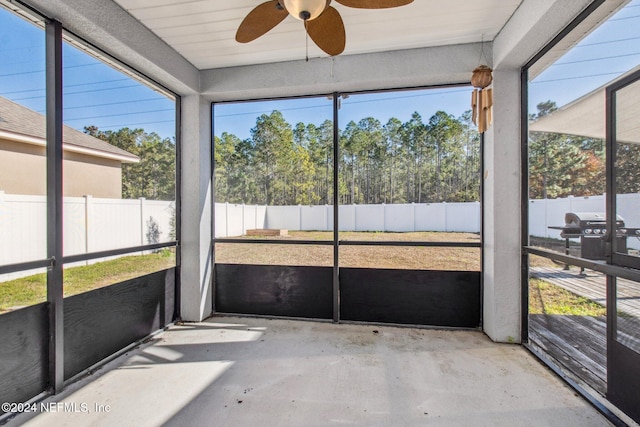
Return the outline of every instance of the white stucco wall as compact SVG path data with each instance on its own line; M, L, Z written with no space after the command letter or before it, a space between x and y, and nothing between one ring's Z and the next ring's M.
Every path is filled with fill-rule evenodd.
M520 102L518 96L512 96L520 92L520 71L516 70L494 72L494 98L499 101L494 104L494 123L485 134L484 201L485 205L484 228L484 263L483 267L484 283L483 329L493 340L503 342L519 342L521 338L521 275L521 217L520 117Z
M182 178L181 231L181 316L185 321L201 321L212 313L212 253L211 170L211 134L210 103L198 95L190 95L182 98L182 133L183 143L181 163L183 173Z

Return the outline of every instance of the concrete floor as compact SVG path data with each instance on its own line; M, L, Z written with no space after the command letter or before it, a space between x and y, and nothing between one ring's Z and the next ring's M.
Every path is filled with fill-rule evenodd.
M9 425L46 426L153 426L164 425L187 426L456 426L609 426L606 419L519 346L493 343L479 331L449 331L246 318L220 317L203 322L172 327L149 342L115 360L85 379L73 385L60 395L46 400L44 406L58 411L17 417Z

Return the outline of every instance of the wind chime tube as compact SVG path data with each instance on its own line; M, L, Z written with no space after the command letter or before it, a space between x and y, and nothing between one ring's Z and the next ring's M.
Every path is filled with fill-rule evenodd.
M472 95L472 122L478 127L478 131L481 133L485 132L492 123L492 116L493 96L491 88L478 90L478 89L473 90Z
M487 112L487 129L492 123L492 115L493 99L493 95L492 88L488 88L486 89L487 95L487 102L486 106Z
M475 89L472 92L472 98L471 102L472 110L472 120L473 124L477 126L478 100L478 91L479 90Z
M486 129L485 116L484 112L485 106L485 93L484 89L479 91L478 114L478 132L483 133Z

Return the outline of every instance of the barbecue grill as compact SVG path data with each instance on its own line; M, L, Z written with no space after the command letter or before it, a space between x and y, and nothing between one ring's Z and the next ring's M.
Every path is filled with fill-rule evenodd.
M568 255L569 241L570 238L580 238L581 250L581 257L593 260L605 260L607 255L605 248L606 241L605 237L607 230L606 218L604 213L585 212L581 213L570 212L565 214L565 225L560 227L554 226L548 228L561 230L560 236L566 239L566 247ZM617 214L616 221L616 250L623 253L627 253L627 238L631 236L640 237L640 229L636 228L627 228L622 217Z

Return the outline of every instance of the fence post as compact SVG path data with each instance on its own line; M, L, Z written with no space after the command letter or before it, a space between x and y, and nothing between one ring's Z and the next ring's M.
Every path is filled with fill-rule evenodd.
M353 231L358 231L357 220L357 207L359 206L354 203L353 206Z
M302 207L299 203L298 208L298 213L299 211L298 218L298 230L301 231L302 229L302 217L303 213L302 212Z
M269 223L269 212L268 205L265 204L264 207L264 211L265 213L263 223L261 228L270 228Z
M381 231L385 232L387 231L386 216L386 206L383 202L382 204L382 208L383 224L383 230Z
M92 222L91 215L92 195L84 195L85 202L84 205L85 222L84 223L85 234L84 239L85 237L85 253L90 253L91 248L90 245L90 238ZM85 265L89 265L89 260L85 261Z
M443 207L444 211L444 226L445 232L449 232L448 212L447 204L446 202L442 202Z
M229 235L229 226L228 207L228 202L225 202L225 236L223 237L228 237Z
M325 231L330 231L329 222L329 205L327 204L325 204L324 214L325 218Z
M413 215L412 221L413 219L412 224L413 232L417 231L416 220L416 206L415 202L413 202L411 203L412 209L412 217Z
M242 213L241 220L242 222L241 227L241 231L242 235L246 234L245 215L245 206L244 201L241 206L242 206Z
M140 221L141 229L140 242L141 246L145 245L144 239L145 235L145 231L144 210L144 202L145 198L141 197L140 199L139 197L140 215Z

